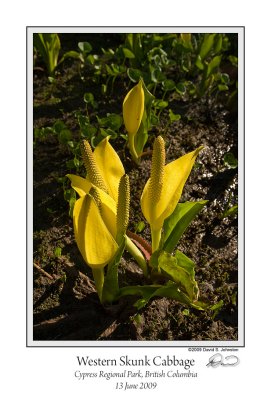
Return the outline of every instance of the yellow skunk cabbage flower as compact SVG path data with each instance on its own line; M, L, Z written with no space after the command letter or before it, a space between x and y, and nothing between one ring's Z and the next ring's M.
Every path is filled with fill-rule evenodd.
M108 137L101 141L93 151L87 141L83 141L81 148L83 156L83 160L87 171L87 177L83 178L77 175L69 174L67 176L71 181L71 185L81 198L75 204L74 212L79 214L79 210L85 203L81 199L86 197L90 193L99 211L104 225L107 229L112 237L119 245L124 235L126 240L126 248L134 257L142 268L146 274L146 263L142 254L129 238L125 236L128 223L129 199L130 199L129 178L125 174L124 168L118 155L110 144ZM104 247L103 242L93 231L93 241L97 244L97 248L101 253ZM105 253L105 259L110 252L109 247L113 251L114 247L111 242L111 248L109 245ZM97 263L91 268L96 269L104 263ZM95 206L92 206L92 215L96 215L94 211ZM109 241L110 237L106 233L105 235ZM97 215L96 220L101 220ZM126 215L123 214L126 209ZM75 223L75 232L76 230L76 221ZM86 261L90 266L90 262Z
M93 274L98 294L101 302L103 298L104 268L115 256L119 247L124 239L128 223L129 215L129 179L126 174L120 179L117 218L116 224L116 216L113 210L108 215L108 211L107 194L104 198L102 191L93 186L90 189L89 194L85 194L76 201L73 212L73 220L75 239L80 252L86 262L92 269Z
M152 250L154 251L158 249L163 225L166 218L170 216L176 207L181 196L184 185L189 176L197 156L203 147L202 146L191 152L166 165L165 164L165 146L163 138L160 136L155 139L153 150L151 173L151 175L144 188L141 198L141 206L144 216L151 226L152 240Z
M118 155L110 144L109 141L109 137L105 137L96 147L94 151L92 151L91 147L87 141L83 139L81 147L84 162L87 172L87 180L100 189L109 194L110 197L117 201L118 195L118 190L120 178L125 174L124 168Z
M123 117L125 126L128 133L128 138L130 150L132 156L134 161L138 162L138 155L135 148L135 137L138 131L143 117L144 111L144 100L145 102L144 90L142 86L142 81L140 80L138 84L131 89L126 96L123 102Z

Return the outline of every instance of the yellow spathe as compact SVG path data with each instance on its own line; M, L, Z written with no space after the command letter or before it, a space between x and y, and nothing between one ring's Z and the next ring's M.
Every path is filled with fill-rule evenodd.
M123 102L123 116L124 122L128 135L135 136L138 130L142 120L144 111L144 92L141 79L138 84L131 89L126 96Z
M118 197L118 191L119 183L121 178L125 173L125 171L121 161L118 155L109 142L109 137L107 137L98 144L93 153L96 163L108 190L109 195L117 202Z
M184 185L189 176L197 156L203 147L203 145L195 150L164 166L163 184L159 200L152 198L150 187L150 178L147 182L144 188L141 198L141 207L144 215L154 231L162 229L165 219L170 216L176 207L181 196Z
M114 238L108 229L101 215L97 205L93 198L87 194L77 200L74 207L73 216L75 239L78 247L85 261L93 269L102 268L109 263L115 254L118 248L118 246Z

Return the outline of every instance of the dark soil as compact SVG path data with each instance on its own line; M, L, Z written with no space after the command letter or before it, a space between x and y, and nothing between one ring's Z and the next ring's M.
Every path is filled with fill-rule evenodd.
M214 305L223 300L223 305L215 311L198 311L166 298L156 298L139 312L132 306L137 298L127 297L110 306L103 307L99 302L94 285L91 270L85 264L75 243L68 204L64 199L62 185L58 179L72 172L65 164L73 157L66 146L60 144L54 134L35 141L34 150L34 305L34 340L72 340L179 341L190 340L233 341L238 339L237 323L238 319L237 306L238 259L237 254L237 215L223 219L222 215L229 205L237 204L237 169L231 169L224 165L223 157L229 151L237 156L237 113L226 109L217 99L205 98L187 103L173 97L170 100L170 108L183 117L168 127L165 119L161 113L161 125L151 131L146 150L150 149L155 135L162 134L167 142L167 163L202 144L206 147L200 155L183 192L182 201L208 199L209 203L188 228L179 244L179 249L189 256L197 265L196 276L200 291L200 299ZM77 61L68 60L60 66L55 82L51 84L39 63L34 71L34 126L38 128L52 126L56 120L63 120L76 139L79 129L74 111L79 110L85 113L84 93L92 91L98 104L98 116L105 116L107 112L121 112L123 98L127 90L125 82L116 80L114 88L114 96L101 96L99 86L94 85L85 72L84 80L80 79ZM144 220L140 208L139 198L150 173L150 157L146 156L138 168L132 162L122 137L110 142L119 154L131 183L131 214L129 230L133 231L137 222ZM131 257L125 253L120 266L120 282L127 284L139 284L144 282L141 271ZM95 44L95 52L101 52L100 47L107 47L121 39L115 35L97 35L86 39ZM66 35L61 38L65 50L76 49L77 43L87 38L79 35ZM147 224L142 234L146 240L151 240ZM61 255L54 255L57 247L61 248Z

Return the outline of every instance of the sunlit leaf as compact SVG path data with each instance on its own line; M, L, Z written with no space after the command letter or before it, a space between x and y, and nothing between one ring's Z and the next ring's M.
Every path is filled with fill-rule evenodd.
M90 43L88 42L79 42L78 44L78 48L84 53L88 53L92 51L92 47Z
M174 250L184 232L191 222L195 217L207 203L209 201L200 201L196 202L191 202L179 203L176 207L172 214L165 220L164 225L164 242L163 249L170 253Z

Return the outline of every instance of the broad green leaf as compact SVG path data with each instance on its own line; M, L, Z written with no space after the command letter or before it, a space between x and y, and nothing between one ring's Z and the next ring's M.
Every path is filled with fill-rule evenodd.
M235 55L230 55L229 58L229 60L233 66L238 67L238 57L234 56Z
M238 205L235 205L233 206L224 212L222 216L224 218L235 215L238 211Z
M220 52L222 48L223 38L222 34L217 34L214 41L214 53L216 54Z
M109 128L105 129L104 128L100 128L100 132L102 136L102 137L106 138L104 137L110 136L110 138L115 139L116 139L118 135L117 132L116 132Z
M60 62L62 62L66 59L68 58L79 59L80 57L80 53L79 53L75 51L69 51L65 53L61 59Z
M136 224L135 229L135 233L141 233L144 229L146 225L145 224L143 221L140 221Z
M195 263L188 257L184 254L178 250L177 250L175 254L175 257L179 266L183 268L188 272L192 279L196 278L195 277Z
M195 64L197 67L198 68L201 70L205 69L204 68L204 64L203 63L200 55L198 55L196 60L195 63Z
M142 87L144 91L144 105L146 110L147 118L149 117L152 104L155 98L150 92L146 86L144 81L142 78Z
M152 297L156 296L159 297L166 297L180 302L180 303L188 305L199 310L203 310L204 309L200 303L200 302L195 301L191 301L187 295L181 291L177 284L172 283L168 283L167 285L162 286L153 293Z
M79 42L78 44L78 48L79 48L81 52L86 53L90 53L92 51L92 47L90 43L88 42Z
M191 40L191 33L181 33L180 38L181 36L181 42L183 47L188 50L193 50L193 48Z
M128 68L127 70L127 74L131 81L135 83L139 81L140 77L142 76L142 72L138 69Z
M200 48L200 52L199 54L201 58L201 60L204 60L213 48L214 41L216 34L204 34L204 38Z
M168 102L164 100L163 100L158 99L154 101L154 107L158 109L163 109L167 107L168 106Z
M163 249L169 253L171 253L179 242L180 238L188 226L197 214L209 201L204 201L179 203L176 207L172 214L165 220L164 225L164 242Z
M89 103L93 105L94 101L94 95L90 92L86 93L84 95L84 102L88 104L89 104Z
M180 267L177 263L177 259L173 256L166 252L162 252L158 259L159 269L163 272L173 281L178 285L185 290L188 296L191 301L197 300L198 294L198 287L196 282L191 276L189 272L184 268Z
M232 154L234 153L228 152L230 153L226 153L224 157L224 164L228 166L230 168L234 169L238 167L238 161L234 155Z
M60 257L62 253L62 248L58 247L56 247L54 251L55 258L56 257Z
M139 157L140 157L140 155L143 151L143 150L148 138L148 134L147 131L144 126L143 120L142 120L139 128L138 131L135 136L134 143L135 149Z
M126 286L120 289L117 297L119 298L123 296L127 296L129 295L136 296L140 296L148 300L150 299L157 289L161 288L161 285L144 285L142 286Z
M33 42L34 46L38 51L42 57L44 62L46 65L49 74L49 78L53 78L53 73L58 63L58 58L61 45L60 40L57 34L51 33L53 34L47 33L38 33L33 35Z
M151 78L152 82L156 83L163 82L166 78L165 74L162 73L160 69L156 68L150 68L151 70Z
M63 129L59 134L58 139L59 137L59 142L62 144L68 144L66 143L72 139L72 135L71 131L67 129Z
M131 59L135 58L135 56L133 52L127 48L124 48L122 49L125 57L129 59Z
M118 114L111 113L108 113L106 117L98 118L100 117L96 116L98 122L101 127L105 127L109 128L113 130L119 130L123 122L123 121L122 117Z
M178 93L182 95L186 92L186 88L184 84L185 83L180 82L176 85L176 89Z
M207 78L212 74L215 69L219 67L221 60L222 56L215 56L208 64L207 68L207 72L206 76Z
M223 84L219 84L218 87L219 91L225 91L229 90L229 87L227 85Z
M181 115L179 114L174 114L172 110L170 108L169 111L169 116L170 122L172 122L177 121L181 119Z
M123 296L131 295L136 296L141 296L142 298L137 301L134 305L138 310L142 308L149 302L151 298L156 297L165 297L176 300L183 304L191 306L199 310L205 309L196 301L193 303L186 294L181 291L177 284L169 282L165 285L156 285L134 286L130 286L124 287L120 289L117 297L119 298Z
M227 84L231 83L230 82L230 79L228 74L224 73L222 73L220 78L222 83Z
M58 120L54 123L53 128L55 132L55 133L59 134L63 129L66 129L66 126L64 122L60 120Z
M107 271L104 281L103 291L103 295L102 296L103 302L113 302L117 295L119 290L118 277L118 266L120 262L123 252L125 248L126 243L124 238L113 260L108 264Z
M175 85L176 86L174 81L169 79L166 80L162 82L162 86L165 91L170 91L175 89Z

